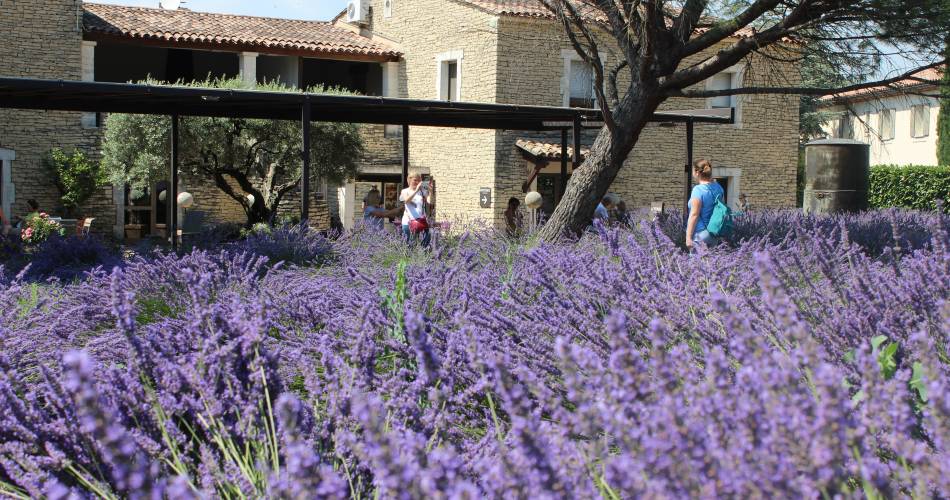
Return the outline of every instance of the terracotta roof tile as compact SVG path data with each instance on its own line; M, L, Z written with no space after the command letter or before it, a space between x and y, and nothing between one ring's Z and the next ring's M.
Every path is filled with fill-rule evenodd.
M540 0L460 0L464 3L473 5L496 15L503 15L521 17L548 18L555 18L554 14L544 6ZM571 0L578 10L590 19L606 23L608 18L599 8L584 0ZM701 34L709 31L711 23L715 22L715 18L705 17L701 21L699 26L694 30L695 34ZM744 28L735 33L734 37L743 38L751 36L756 32L749 28Z
M397 48L364 37L354 32L335 26L328 22L307 21L199 12L186 9L171 10L85 3L83 21L85 34L102 34L134 39L179 43L240 46L255 49L262 53L285 51L311 52L315 55L360 56L370 56L385 59L397 59L402 55Z
M526 139L517 139L516 146L535 157L550 160L559 160L561 157L561 143L556 143L544 142ZM580 153L583 160L590 152L589 148L582 147ZM573 147L569 145L567 149L568 156L572 158L574 153Z
M941 70L937 68L929 68L915 73L906 79L900 80L890 85L880 86L850 91L834 95L824 96L818 100L823 103L838 102L845 102L855 100L869 99L899 94L904 91L910 90L915 88L936 86L941 79L943 74Z
M554 17L550 10L545 7L541 1L537 0L463 0L464 2L478 7L497 15L505 15L523 17L550 18ZM606 16L598 9L583 0L572 0L572 3L583 13L594 17L599 20L606 21Z

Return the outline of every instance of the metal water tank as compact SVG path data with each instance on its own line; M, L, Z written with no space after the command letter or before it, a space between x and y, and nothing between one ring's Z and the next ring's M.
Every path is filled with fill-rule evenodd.
M806 164L803 209L804 213L825 214L829 213L866 210L868 206L868 199L870 168L870 156L869 145L859 141L844 139L825 139L811 142L805 145Z

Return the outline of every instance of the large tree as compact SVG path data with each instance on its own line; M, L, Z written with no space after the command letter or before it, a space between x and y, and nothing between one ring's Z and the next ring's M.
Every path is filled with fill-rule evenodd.
M920 69L937 65L943 60L943 41L950 23L945 0L727 0L716 2L705 0L538 0L557 17L577 54L593 68L598 104L605 120L583 165L571 177L564 196L540 234L549 240L580 233L588 224L598 202L608 190L653 113L665 101L673 97L705 98L746 94L771 94L828 95L865 87L891 84ZM695 85L746 60L762 64L798 63L808 57L820 57L855 74L871 73L900 51L904 62L911 61L914 68L866 83L828 87L810 86L799 77L783 81L778 78L726 90L705 90Z
M299 187L302 176L302 138L300 121L196 117L182 117L180 124L180 168L198 178L208 179L243 207L249 224L272 221L286 195ZM112 182L129 184L134 189L142 189L157 181L168 178L170 147L170 119L166 116L113 114L108 117L103 145L103 163ZM313 123L311 131L311 164L314 177L333 183L340 182L355 175L358 169L358 161L363 152L363 143L357 125L343 123ZM216 80L197 83L192 86L222 88L247 89L241 80ZM277 84L259 84L257 90L297 91ZM311 88L310 92L340 92L332 89Z

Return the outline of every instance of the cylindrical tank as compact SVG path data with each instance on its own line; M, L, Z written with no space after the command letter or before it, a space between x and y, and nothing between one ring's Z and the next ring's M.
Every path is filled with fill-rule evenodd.
M869 145L858 141L843 139L826 139L810 142L805 147L805 179L803 209L804 213L825 214L829 213L866 210L868 206L868 199L870 168L870 156Z

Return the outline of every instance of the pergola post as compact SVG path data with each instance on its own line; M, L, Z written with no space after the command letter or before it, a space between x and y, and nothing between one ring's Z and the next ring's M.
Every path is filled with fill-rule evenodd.
M310 187L311 135L311 105L309 97L307 97L303 106L301 114L302 128L302 158L303 164L302 171L301 196L302 200L301 213L301 223L306 225L309 218Z
M178 247L178 185L179 179L178 175L179 155L179 115L174 113L171 117L170 171L170 188L168 192L167 200L169 209L168 221L167 225L171 239L171 246L173 251L177 251Z
M561 150L560 173L560 188L558 194L558 201L563 198L564 194L566 191L566 186L568 179L568 173L567 169L568 157L567 153L568 145L568 133L566 128L561 130Z
M402 165L401 178L402 188L408 187L409 156L409 125L402 125Z
M694 124L692 120L687 120L686 125L687 160L685 167L685 198L683 207L684 211L683 220L684 226L686 225L689 213L688 207L691 194L692 184L693 145L694 131Z
M582 162L581 157L581 142L582 126L580 116L575 115L573 127L573 155L572 159L573 169L576 172Z

